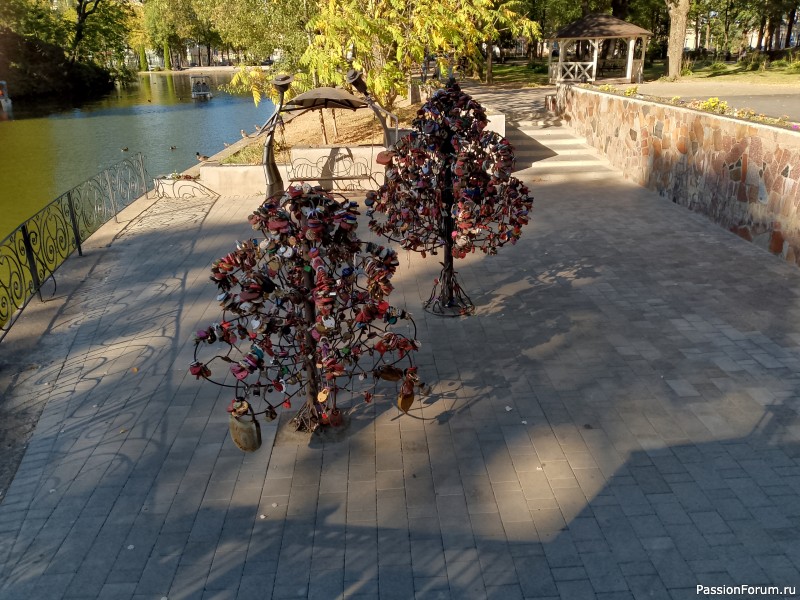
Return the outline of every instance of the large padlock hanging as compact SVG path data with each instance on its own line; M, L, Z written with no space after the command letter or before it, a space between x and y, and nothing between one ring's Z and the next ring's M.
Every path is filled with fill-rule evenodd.
M253 452L259 449L262 443L260 425L253 415L248 415L249 409L249 405L246 401L242 400L233 403L230 409L229 427L232 440L239 449L246 452Z

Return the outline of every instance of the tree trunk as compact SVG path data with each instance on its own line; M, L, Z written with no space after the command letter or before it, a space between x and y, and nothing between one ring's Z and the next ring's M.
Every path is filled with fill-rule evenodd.
M142 45L138 46L139 64L140 71L147 71L149 68L145 47Z
M628 18L630 10L629 5L629 0L611 0L612 16L616 17L622 20L626 20Z
M339 136L338 135L338 129L336 119L335 110L331 108L331 115L333 128L334 136L334 141L337 141Z
M665 0L667 5L670 17L670 28L668 46L668 78L679 78L681 73L683 50L687 24L687 19L690 6L690 0Z
M729 10L731 6L730 1L726 5L724 22L723 33L723 39L724 49L726 53L730 52L731 48L730 47L729 32L730 26L730 17Z
M320 110L319 115L321 131L322 138L323 140L323 144L327 145L328 141L323 112L324 111Z
M211 59L211 48L210 44L206 46L207 50L206 52L207 54L207 64L209 67L212 66Z
M701 29L700 16L698 15L695 21L695 51L699 51L701 45L700 41L700 33Z
M762 50L764 40L764 36L766 27L767 18L766 16L762 16L759 27L758 38L756 48L758 51Z
M764 50L769 51L773 49L775 34L775 17L770 17L768 21L764 43Z
M170 50L168 43L165 42L163 45L164 63L164 70L171 70L172 68Z
M87 18L95 12L101 0L78 0L75 7L76 15L76 20L74 32L69 54L70 54L70 62L74 63L77 58L79 47L85 35L85 25Z
M493 47L493 43L489 40L487 41L486 70L486 85L493 85L493 70L492 68L494 51Z
M784 45L784 48L789 48L790 46L792 30L795 22L797 11L797 7L793 7L788 16L787 28Z

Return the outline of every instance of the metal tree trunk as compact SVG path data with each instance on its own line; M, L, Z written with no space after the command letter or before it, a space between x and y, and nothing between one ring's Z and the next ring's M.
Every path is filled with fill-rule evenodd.
M445 200L446 212L442 222L442 236L445 242L444 251L443 269L441 275L442 301L444 305L452 305L455 297L455 283L453 253L452 254L454 224L452 215L453 195L452 190L448 190L443 194L450 197Z

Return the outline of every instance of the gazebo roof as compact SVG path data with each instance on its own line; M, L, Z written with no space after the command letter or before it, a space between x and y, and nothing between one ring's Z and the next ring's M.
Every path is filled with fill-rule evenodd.
M627 38L647 36L652 37L653 33L636 25L627 22L607 14L590 14L569 24L562 28L554 35L552 39L587 39L610 38Z

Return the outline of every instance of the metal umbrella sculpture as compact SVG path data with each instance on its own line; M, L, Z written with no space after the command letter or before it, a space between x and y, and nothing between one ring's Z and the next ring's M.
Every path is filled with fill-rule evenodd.
M423 257L443 251L442 270L425 305L428 312L445 316L456 316L474 313L475 306L458 281L452 261L478 249L487 254L496 254L498 249L508 243L514 244L520 238L522 226L528 223L533 200L526 186L510 175L514 162L513 149L507 140L495 132L485 130L488 121L483 107L451 81L446 89L439 90L422 106L413 122L413 131L382 156L386 169L386 182L377 191L368 193L365 201L372 230L408 250L420 252Z
M358 212L356 203L307 185L289 187L286 192L269 197L249 218L250 225L264 237L237 242L235 251L213 262L211 280L218 286L223 319L196 333L195 362L189 367L192 375L232 389L230 426L234 442L243 450L256 450L260 445L259 417L269 421L276 419L278 407L291 408L293 401L303 402L293 420L298 430L312 432L321 427L341 426L343 415L337 403L344 393L359 394L370 403L378 379L399 382L398 406L406 413L415 399L415 388L423 389L411 356L420 347L411 315L390 305L386 299L393 289L390 280L398 264L397 254L389 248L361 241L356 234ZM398 322L403 322L408 336L398 331ZM200 359L205 353L214 353L210 358Z

